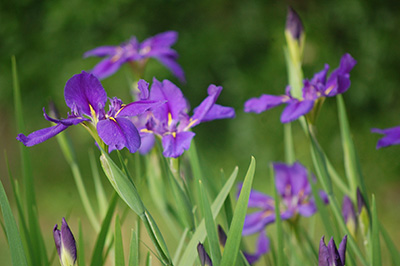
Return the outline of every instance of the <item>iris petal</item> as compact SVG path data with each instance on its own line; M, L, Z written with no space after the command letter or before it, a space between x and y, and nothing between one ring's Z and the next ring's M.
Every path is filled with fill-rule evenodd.
M184 151L189 149L190 147L191 141L195 134L195 133L188 131L186 132L182 132L176 133L175 137L171 134L170 134L163 136L162 141L163 151L163 155L166 157L171 157L176 158L183 154Z
M55 136L69 127L65 125L61 124L57 124L57 125L51 127L38 130L33 132L27 136L23 134L18 134L17 139L18 140L28 147L36 145L45 141Z

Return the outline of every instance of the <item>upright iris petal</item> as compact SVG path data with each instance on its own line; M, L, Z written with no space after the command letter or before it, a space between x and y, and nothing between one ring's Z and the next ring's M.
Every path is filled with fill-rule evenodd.
M176 62L178 55L176 51L170 47L177 41L178 35L176 31L168 31L156 35L145 40L141 43L137 41L136 37L132 37L129 41L117 46L104 46L96 48L85 53L84 57L94 56L103 57L107 57L97 64L91 72L99 78L102 79L114 74L124 63L137 61L141 64L145 63L147 59L151 57L156 59L168 68L181 82L185 81L184 73L180 65Z
M62 266L76 266L77 256L76 243L73 235L67 223L64 218L62 219L61 232L58 228L57 224L54 226L53 233L55 243L58 255Z
M39 130L32 133L27 136L19 134L17 139L27 146L32 146L40 143L58 134L73 125L82 124L88 129L97 141L104 142L108 147L109 152L115 149L121 150L125 147L132 153L136 152L140 146L141 142L139 132L131 120L131 118L142 114L151 108L155 109L166 101L142 100L125 105L117 98L110 99L111 104L106 114L104 109L107 99L107 95L99 80L92 74L87 73L83 71L81 74L74 75L66 84L64 93L67 106L71 108L71 112L66 119L57 119L49 117L44 111L45 119L56 124L55 126ZM141 82L141 88L143 95L148 94L148 84ZM97 134L99 139L95 138ZM102 143L97 144L102 145Z
M135 120L135 124L140 128L141 136L148 139L148 145L145 146L147 152L154 140L150 135L156 135L162 138L163 154L166 157L171 157L176 158L182 155L184 151L189 149L191 141L195 134L189 130L200 123L218 119L233 118L235 115L234 109L230 107L220 106L215 103L223 88L211 84L208 89L208 96L199 106L195 108L192 117L189 116L189 106L188 102L179 88L171 82L167 80L161 82L154 78L151 88L148 100L153 101L165 102L166 103L152 109Z
M350 86L350 72L357 62L352 58L350 54L346 54L342 56L339 67L333 71L329 77L326 76L329 69L329 65L325 65L324 69L314 75L312 79L303 81L302 98L296 98L292 97L287 87L285 95L279 95L279 96L264 94L258 98L252 98L247 101L244 106L245 112L251 112L260 113L285 103L287 105L281 116L281 123L287 123L296 120L300 117L309 113L313 110L316 101L322 98L335 96L335 95L344 93Z

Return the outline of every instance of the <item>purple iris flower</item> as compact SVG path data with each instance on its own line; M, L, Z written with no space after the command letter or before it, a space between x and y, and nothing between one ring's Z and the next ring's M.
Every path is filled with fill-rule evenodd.
M147 39L140 43L135 36L128 41L118 46L102 46L89 51L84 54L84 57L94 56L103 57L107 57L96 65L92 71L98 78L102 79L114 74L125 62L137 62L141 65L145 64L148 58L155 58L167 67L181 82L185 81L184 73L181 67L176 61L178 57L177 52L170 47L177 41L178 33L174 31L166 31L168 32L161 33Z
M291 96L290 90L291 90L290 86L287 86L285 95L269 95L265 94L258 98L250 98L245 104L244 108L245 112L251 112L260 113L285 103L287 105L284 110L281 116L281 123L288 123L308 113L313 109L315 102L319 99L327 97L332 97L338 94L344 93L350 86L350 77L349 73L356 63L349 53L342 56L339 67L333 71L327 79L327 73L330 65L326 64L323 70L315 74L311 80L303 80L302 98L298 99Z
M65 130L70 126L80 124L85 126L100 145L104 142L108 147L109 152L115 149L119 150L125 147L132 153L139 149L141 142L139 132L130 119L130 118L143 113L150 108L158 106L164 102L143 100L124 105L118 98L111 98L109 110L106 114L104 108L107 101L107 95L99 80L92 74L87 73L83 71L81 74L74 75L66 84L64 93L66 104L72 110L66 119L57 119L49 117L43 108L45 119L57 125L39 130L32 133L27 136L23 134L18 135L17 140L21 141L25 146L32 146L41 143ZM147 87L141 86L141 89L146 93Z
M274 163L273 166L275 174L275 180L277 191L281 198L280 200L281 204L281 219L286 220L290 219L298 214L307 217L313 215L317 210L311 191L311 186L307 178L308 173L306 168L298 162L296 162L292 165L288 165L283 163ZM271 197L260 192L252 190L249 199L248 208L256 208L261 209L246 216L243 231L243 235L247 235L259 232L265 228L269 224L275 222L275 200ZM320 193L322 198L324 199L324 193Z
M72 266L76 265L77 257L76 243L73 235L67 223L64 218L62 219L61 232L58 228L57 224L54 226L53 233L55 243L58 255L62 266Z
M400 126L395 127L386 129L379 129L375 128L371 130L373 133L377 133L385 135L384 137L379 140L377 144L376 149L380 149L381 148L400 144Z
M184 151L189 149L191 141L195 134L189 130L200 123L217 119L234 118L236 113L233 108L219 105L215 103L222 90L221 86L210 85L208 88L208 95L199 106L194 109L191 117L187 114L190 108L188 102L178 87L168 80L159 81L153 78L153 82L148 99L152 101L161 101L166 103L142 115L139 119L140 123L136 124L140 130L142 138L147 138L147 142L150 146L154 141L154 135L158 135L162 138L163 154L166 157L171 157L176 158L182 155ZM147 95L142 94L141 98L145 99ZM146 147L147 150L152 147Z
M329 240L328 246L326 246L324 240L324 236L322 237L320 242L319 251L318 266L344 266L345 264L345 256L347 241L347 235L345 235L341 242L339 246L339 250L337 250L335 242L334 241L332 237L330 241Z

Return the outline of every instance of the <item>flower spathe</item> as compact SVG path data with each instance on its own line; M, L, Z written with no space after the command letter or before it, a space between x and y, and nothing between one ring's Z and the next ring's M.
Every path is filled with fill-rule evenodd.
M107 57L97 64L91 72L101 79L103 79L115 73L124 63L137 61L135 62L144 63L149 58L155 58L167 67L181 82L185 81L184 73L180 65L176 62L178 55L176 51L170 47L177 41L178 33L174 31L167 31L156 35L147 39L142 42L138 42L137 38L133 37L128 41L118 46L102 46L89 51L84 54L84 57L94 56Z
M339 246L339 250L338 250L334 241L332 237L327 245L329 246L326 246L324 240L324 235L321 239L320 242L319 251L318 262L318 266L344 266L345 264L345 256L347 241L347 235L345 235L342 240Z
M287 123L296 120L300 117L309 113L313 108L317 100L327 97L332 97L338 94L344 93L350 86L350 72L357 62L349 53L342 56L339 67L332 72L328 78L327 73L329 69L329 64L325 65L324 69L314 75L314 77L310 80L307 79L303 81L302 96L300 99L292 97L290 86L287 86L285 95L271 95L265 94L258 98L252 98L247 101L244 106L245 112L251 112L260 113L286 103L286 106L281 116L281 123Z
M17 140L21 141L25 146L32 146L41 143L65 130L70 126L74 125L81 124L88 128L97 141L103 141L108 147L109 152L115 149L119 150L125 147L132 153L136 152L141 143L139 132L131 121L130 118L143 113L152 107L158 106L163 102L143 100L124 105L118 98L109 99L111 103L107 114L104 109L107 101L107 95L99 80L92 74L83 71L81 74L74 75L66 84L64 92L65 99L67 106L72 110L66 119L57 119L49 117L44 110L45 119L57 125L39 130L32 133L27 136L23 134L18 135ZM140 87L146 94L147 87ZM100 140L96 139L98 135Z
M73 266L77 265L77 254L76 243L73 235L64 217L62 220L61 230L58 229L58 225L56 224L53 229L53 235L58 255L62 266Z
M193 110L193 115L189 117L188 113L190 108L188 102L179 88L167 79L161 82L154 78L150 91L148 100L153 101L160 101L165 103L155 109L153 107L150 111L143 115L137 124L143 138L147 138L150 146L155 142L150 140L156 135L160 136L162 140L163 152L163 156L176 158L182 155L184 151L189 149L192 138L196 135L189 130L200 123L217 119L234 118L236 113L233 108L219 105L215 103L222 90L221 86L210 85L207 90L208 96L202 101L200 105ZM148 151L150 147L143 147Z

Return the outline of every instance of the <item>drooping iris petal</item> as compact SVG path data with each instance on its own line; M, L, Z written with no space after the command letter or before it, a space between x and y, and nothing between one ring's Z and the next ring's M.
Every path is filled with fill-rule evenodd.
M171 157L176 158L180 156L184 151L189 149L190 147L191 141L195 134L195 133L189 131L185 132L182 132L176 133L175 137L171 134L166 135L162 137L163 155L166 157Z
M272 210L274 207L275 202L273 198L269 196L255 190L251 190L249 199L248 204L248 208L262 208L267 209L269 206Z
M181 66L177 63L175 58L173 58L165 56L157 56L157 59L165 66L182 82L186 82L184 72Z
M295 120L311 111L314 105L314 101L312 100L304 100L300 101L296 100L292 100L285 108L281 116L281 122L283 123L287 123Z
M83 118L79 117L71 116L71 114L68 118L64 119L56 119L49 117L45 111L45 108L43 108L44 115L45 119L51 122L58 124L62 124L66 126L76 125L85 121L90 121L90 119Z
M265 230L262 230L259 234L259 236L257 240L256 248L256 252L252 254L244 252L244 255L249 263L250 264L252 264L259 260L261 256L269 252L270 248L270 243L269 239L266 235Z
M317 209L315 203L312 201L310 201L299 205L298 208L298 210L299 214L305 217L307 217L312 216L315 212L316 214Z
M290 97L286 95L274 96L276 95L268 95L264 94L258 98L252 98L245 102L244 109L245 112L249 112L260 113L273 108L289 101L290 101Z
M84 58L92 56L96 56L101 57L113 55L116 53L117 47L115 46L102 46L91 50L84 53Z
M93 74L100 79L104 79L110 76L116 72L126 61L126 58L118 58L116 61L113 56L110 58L106 58L99 62L91 71L92 75Z
M216 104L215 103L203 117L200 122L202 123L218 119L234 118L235 116L235 112L234 108L230 107L223 106Z
M55 136L69 127L65 125L61 124L57 124L57 125L51 127L38 130L33 132L27 136L23 134L18 134L17 139L17 140L21 142L26 146L28 147L36 145L45 141Z
M395 127L386 129L375 129L377 128L371 129L371 132L385 135L384 137L379 140L377 144L376 149L381 149L379 148L387 147L392 145L396 145L400 144L400 126Z
M155 136L152 134L144 134L146 135L141 134L141 145L139 149L139 152L142 154L146 154L154 147L155 143Z
M141 43L141 48L148 47L154 48L165 47L169 47L171 46L177 41L178 37L178 33L174 31L168 31L166 32L160 33L152 37L148 38Z
M205 116L215 103L220 94L222 90L222 86L216 86L212 84L207 88L208 95L200 104L200 105L193 110L193 114L192 119L195 120L201 121L203 118Z
M125 147L132 153L136 152L139 148L141 143L139 134L137 129L129 119L122 117L116 117L118 118L100 120L97 124L97 129L99 136L109 148L109 152L116 149L119 150L123 149Z
M143 113L152 108L156 108L160 106L166 102L167 101L155 101L145 100L141 100L139 101L133 102L122 107L118 112L116 116L120 117L123 116L137 116Z
M246 215L243 228L242 235L248 235L256 233L260 231L267 225L274 222L275 220L275 210L263 211L265 210L263 210Z
M107 95L99 80L92 74L82 71L82 73L75 75L67 81L64 93L65 99L67 106L71 108L71 110L81 115L86 115L92 117L91 107L97 115L104 111L105 104L107 100Z

